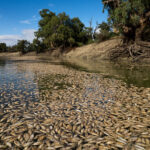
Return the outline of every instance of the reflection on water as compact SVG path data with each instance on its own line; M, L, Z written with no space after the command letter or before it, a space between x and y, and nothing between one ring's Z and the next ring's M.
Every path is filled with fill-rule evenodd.
M120 79L127 83L128 86L132 85L132 84L138 87L150 87L150 66L142 65L137 65L139 64L133 65L133 64L131 65L115 63L107 61L102 61L98 62L81 60L68 60L61 63L67 67L82 71L97 73L99 73L105 76L105 77L112 78Z
M0 66L5 66L5 60L1 60L0 58Z
M116 69L119 76L120 74L120 76L123 80L124 81L129 85L131 84L135 85L139 87L150 87L150 67L148 66L134 66L130 67L126 66L125 67L121 65L119 66L114 67L115 71Z
M38 87L36 83L34 81L34 73L33 73L29 71L24 71L18 70L16 65L14 63L4 62L1 61L0 66L0 103L4 103L7 104L8 102L13 103L11 102L16 102L20 103L20 100L25 102L28 103L28 100L36 101L38 98Z
M18 68L16 63L12 61L5 61L0 60L0 99L1 99L0 103L16 102L23 101L27 103L28 103L29 98L31 101L37 101L39 96L39 87L38 82L36 82L35 73L30 70L22 70ZM102 74L106 77L120 79L124 81L129 85L133 84L134 85L141 87L150 87L150 67L146 66L134 65L132 66L103 61L99 62L93 62L81 61L77 60L79 61L72 61L48 62L57 65L61 65L74 69L81 71L93 72ZM45 85L43 85L43 87L40 84L40 89L45 87ZM23 64L25 63L29 63L24 61L25 62L18 62ZM37 63L42 63L42 61L41 61ZM58 85L61 86L63 85Z

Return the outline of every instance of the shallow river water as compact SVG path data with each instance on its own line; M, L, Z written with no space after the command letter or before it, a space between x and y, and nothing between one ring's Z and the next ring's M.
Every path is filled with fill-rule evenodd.
M8 61L0 61L0 99L1 99L0 103L14 102L16 101L20 102L20 99L24 100L27 104L28 103L28 99L33 100L33 101L38 99L38 88L37 84L34 80L34 73L30 71L26 70L27 71L20 70L18 69L16 64L12 62Z
M107 78L113 78L121 80L127 84L128 86L133 85L139 87L150 87L150 65L144 64L139 64L117 63L106 61L98 61L100 62L81 60L66 60L68 61L64 61L60 62L60 64L66 66L66 67L75 69L79 71L83 71L93 73L97 73L102 75Z
M23 99L27 104L29 99L33 101L37 101L39 96L39 88L41 89L45 88L45 87L44 83L39 85L39 84L36 79L36 75L35 72L30 69L27 69L23 70L22 67L18 67L18 63L21 66L29 64L28 63L28 61L17 61L1 60L0 61L0 99L1 99L0 103L19 101L19 99ZM97 62L75 61L60 61L58 62L48 61L47 64L52 64L58 66L62 66L71 69L77 70L82 72L83 71L92 73L96 73L104 76L104 77L113 79L113 78L122 80L123 82L127 83L128 86L133 85L139 87L150 87L150 66L132 65L133 66L123 65L119 64L105 61ZM95 78L89 87L88 85L86 88L87 89L84 95L88 95L86 93L91 93L95 94L97 93L93 91L97 91L96 86L93 84L97 82ZM46 63L41 61L40 61L39 64ZM33 62L35 61L31 62L29 63L35 63Z
M75 70L88 72L93 73L98 73L102 75L107 78L111 78L120 79L124 81L128 86L133 85L139 87L150 87L150 66L132 65L133 66L119 64L105 61L97 62L78 61L72 62L74 61L69 61L51 62L47 62L54 65L61 65L71 69L75 69ZM13 61L4 60L0 60L0 99L4 94L7 98L5 100L11 99L11 98L16 100L19 99L19 95L21 94L22 95L23 94L25 99L36 99L38 94L38 85L36 81L35 80L35 72L34 72L30 70L22 70L16 66L19 66ZM23 61L18 62L23 65L29 62ZM12 90L16 92L15 97L13 97L12 92ZM43 62L38 62L41 63Z

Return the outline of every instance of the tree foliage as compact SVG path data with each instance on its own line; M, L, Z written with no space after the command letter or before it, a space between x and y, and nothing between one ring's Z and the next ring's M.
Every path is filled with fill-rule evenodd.
M64 12L57 15L49 10L47 9L42 9L44 10L40 11L41 19L39 22L39 29L36 33L35 36L36 34L37 39L39 39L47 46L53 48L58 47L62 47L64 48L69 46L71 47L77 45L79 44L77 43L84 43L84 44L88 41L87 36L87 32L85 31L85 27L83 23L81 22L79 18L72 18L72 19L67 15Z
M16 47L17 51L19 51L23 54L24 54L30 51L31 47L30 42L29 42L26 40L19 40Z
M150 28L150 0L103 0L104 8L108 10L109 16L108 20L112 23L114 27L118 29L124 36L130 40L134 40L138 41L142 39L142 34L147 26L149 26Z
M105 22L102 22L102 23L98 25L98 29L100 29L100 33L101 32L105 31L110 32L111 28L109 24Z
M47 48L45 44L41 41L36 38L33 40L32 46L32 50L37 52L38 53L44 52Z
M6 52L7 51L7 47L5 43L0 43L0 52Z
M102 24L97 24L96 30L98 30L94 33L96 34L94 35L97 42L101 42L109 39L114 35L116 34L112 34L114 33L110 30L112 30L110 24L109 24L105 22L100 23Z

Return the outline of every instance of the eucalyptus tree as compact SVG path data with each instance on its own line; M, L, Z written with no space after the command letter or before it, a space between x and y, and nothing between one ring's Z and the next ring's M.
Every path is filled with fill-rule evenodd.
M39 28L37 32L35 34L37 38L38 39L39 39L48 47L54 48L58 47L62 47L63 49L66 47L71 47L77 45L81 42L81 43L85 44L88 41L86 36L85 27L83 23L81 22L79 18L71 18L65 13L60 13L56 15L55 13L47 9L42 9L44 10L40 11L41 20L39 22Z
M126 39L135 41L139 41L142 40L142 33L144 32L145 28L150 28L150 0L102 0L104 5L104 9L107 9L109 14L109 19L108 17L109 22L111 22L115 28L116 28L124 35Z
M30 46L30 42L29 42L26 40L18 40L18 42L16 46L17 51L19 51L23 54L24 54L28 52L29 52L31 47Z
M124 40L123 50L117 49L116 50L117 57L121 54L126 54L128 53L133 59L138 58L149 57L150 46L150 42L145 42L150 40L150 35L149 37L150 31L150 0L102 0L102 1L104 5L104 9L108 10L108 16L109 14L108 20L113 26L116 29L124 36ZM147 40L145 41L142 40Z

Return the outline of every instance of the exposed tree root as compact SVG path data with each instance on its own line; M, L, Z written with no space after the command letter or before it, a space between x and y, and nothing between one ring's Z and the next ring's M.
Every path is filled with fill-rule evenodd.
M125 43L120 46L116 47L112 50L110 50L109 56L111 60L115 60L115 59L123 57L127 57L132 58L133 61L137 61L144 58L150 58L150 42L140 41L136 42L135 42L132 44Z

